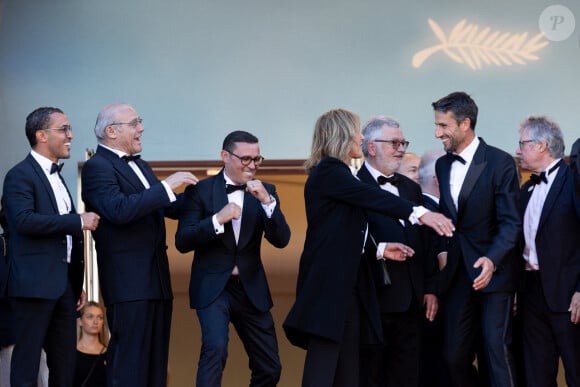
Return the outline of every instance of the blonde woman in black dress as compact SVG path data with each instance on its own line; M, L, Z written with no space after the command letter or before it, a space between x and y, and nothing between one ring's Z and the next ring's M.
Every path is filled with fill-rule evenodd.
M82 308L78 319L79 327L79 339L77 343L77 354L76 369L74 383L74 387L106 387L106 350L107 350L105 334L104 330L105 316L103 308L97 302L91 301Z

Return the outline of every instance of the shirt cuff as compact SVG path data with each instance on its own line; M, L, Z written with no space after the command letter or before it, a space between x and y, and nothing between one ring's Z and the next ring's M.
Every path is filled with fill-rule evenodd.
M388 242L380 242L377 247L377 249L376 256L377 260L384 259L384 250L386 249L387 243Z
M214 214L212 217L212 221L216 235L224 233L225 230L224 225L219 224L219 223L217 220L217 214Z
M175 202L176 200L176 196L171 189L169 185L165 181L161 181L161 182L165 188L165 189L170 200L170 202Z
M271 202L267 204L261 204L266 214L267 218L271 218L274 211L277 203L275 199L271 194L270 196Z
M410 215L408 219L413 225L417 224L421 225L422 224L419 219L425 214L430 211L425 208L426 207L420 206L415 206L414 208L413 206L413 211Z

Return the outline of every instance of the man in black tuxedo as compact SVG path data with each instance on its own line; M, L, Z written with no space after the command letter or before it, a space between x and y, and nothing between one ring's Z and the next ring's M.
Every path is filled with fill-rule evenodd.
M564 150L563 135L558 125L549 118L542 116L532 116L523 121L519 130L520 135L519 146L516 151L522 168L536 173L521 188L521 198L523 221L523 231L525 243L522 253L525 268L522 272L524 279L524 290L519 293L518 310L521 314L523 341L525 386L555 386L557 382L558 362L561 356L564 367L567 386L580 386L580 305L580 197L576 189L572 170L563 162Z
M290 230L281 209L280 202L274 186L257 180L254 176L263 160L257 138L246 131L234 131L224 138L221 154L224 166L220 173L204 180L194 187L188 187L184 194L184 206L179 221L175 239L177 249L183 253L195 250L191 273L190 290L190 304L192 309L196 309L202 332L202 346L198 368L196 386L203 387L221 386L222 373L226 363L229 326L232 322L248 353L251 372L251 386L275 386L280 378L281 367L273 319L270 310L273 305L260 254L260 249L263 235L274 247L283 248L289 243Z
M142 120L134 108L127 104L117 103L104 107L96 119L95 134L99 143L95 155L85 163L82 172L82 198L88 208L101 214L101 226L93 234L96 247L100 286L106 307L111 338L107 352L107 386L124 386L157 387L166 385L171 318L173 304L165 232L165 216L177 218L180 200L173 192L181 186L197 183L197 178L189 172L176 172L162 181L158 180L150 166L136 154L142 151L141 137L144 131Z
M370 211L368 215L369 233L369 240L374 242L364 251L375 274L377 296L380 308L384 345L380 350L370 349L361 351L361 386L402 386L409 387L418 386L419 376L420 340L423 315L429 320L433 320L438 310L438 301L436 296L435 277L437 271L435 258L429 250L429 231L419 225L413 225L407 220L398 219ZM365 138L362 147L365 161L357 175L361 181L377 186L397 196L418 204L423 202L420 187L417 183L405 176L396 172L400 165L408 144L397 121L391 117L375 116L366 123L362 131ZM399 243L408 246L408 253L400 254L393 257L385 254L386 245L392 243ZM386 272L390 280L385 281Z
M84 267L83 230L95 230L99 222L99 216L92 212L77 214L70 194L60 173L59 159L69 159L71 143L73 136L70 124L65 114L59 108L41 107L29 114L26 120L25 132L32 149L29 155L8 172L4 182L2 204L6 216L7 248L8 263L6 291L11 305L14 346L11 363L11 386L36 386L42 347L46 351L50 385L59 386L72 386L76 359L76 311L84 305L85 299L82 291Z
M455 92L433 103L435 115L435 136L440 139L447 154L436 162L436 172L440 187L440 209L442 213L452 219L456 227L455 235L439 248L440 258L444 266L440 274L440 291L445 299L443 311L445 330L445 356L453 384L459 387L480 385L471 363L476 349L478 331L481 330L486 363L488 366L491 386L515 386L513 357L510 352L512 314L515 286L514 278L516 265L515 248L521 228L518 206L518 174L513 158L507 153L488 145L475 135L478 108L472 98L464 92Z

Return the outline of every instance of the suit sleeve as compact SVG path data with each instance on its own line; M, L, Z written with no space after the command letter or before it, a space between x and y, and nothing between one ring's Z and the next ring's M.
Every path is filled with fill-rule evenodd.
M188 186L183 193L183 199L182 210L179 217L178 226L175 237L175 244L177 249L182 253L186 253L196 249L221 237L221 234L217 235L213 225L212 218L214 214L204 210L205 206L200 194L200 185Z
M383 190L377 186L364 183L354 177L346 166L339 168L325 168L321 176L323 186L327 188L325 191L326 195L332 199L340 201L369 210L375 211L390 216L401 219L408 219L412 212L415 204Z
M506 259L511 259L512 250L516 247L521 228L521 223L519 207L519 181L516 168L513 159L507 158L497 166L497 172L494 176L494 197L496 213L495 218L497 226L497 231L485 255L490 258L499 270Z
M274 246L278 248L283 248L289 243L291 232L284 215L281 209L280 200L277 194L274 186L268 186L268 191L275 199L277 203L272 215L269 219L264 213L264 228L265 226L264 234L266 239Z
M40 212L36 200L45 200L49 203L51 192L47 192L44 186L37 180L35 175L12 170L6 175L4 186L3 201L7 218L15 220L15 231L24 235L36 235L40 236L57 235L82 235L82 223L79 214L65 214L61 215L56 212Z
M83 200L91 210L104 217L113 224L125 224L134 221L170 204L170 200L163 185L158 181L148 189L127 193L121 187L120 180L124 178L117 172L109 162L96 156L83 166L82 177L82 194Z

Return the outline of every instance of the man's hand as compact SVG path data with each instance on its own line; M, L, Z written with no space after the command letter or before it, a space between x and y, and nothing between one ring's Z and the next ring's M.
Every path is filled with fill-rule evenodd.
M409 257L413 256L415 252L413 249L401 243L395 242L387 242L383 254L383 258L390 259L396 261L405 261Z
M223 225L224 224L231 221L233 219L240 219L242 210L236 203L230 202L223 207L216 215L216 218L219 224Z
M428 226L438 233L441 236L452 237L455 230L455 228L451 220L441 214L436 212L429 211L419 218L421 223Z
M575 292L572 297L572 298L568 312L569 310L571 313L571 323L576 324L580 323L580 292Z
M199 181L196 176L189 172L176 172L171 175L167 177L164 181L168 184L172 191L174 191L178 188L183 185L195 185Z
M433 294L425 294L424 297L424 303L426 311L426 317L429 321L433 321L435 318L438 311L438 297Z
M488 258L484 256L479 258L474 264L473 267L477 269L481 267L482 270L479 276L474 279L473 285L474 290L480 290L486 287L489 283L492 277L495 267L494 263Z
M260 180L251 180L246 183L246 191L252 194L256 198L263 204L268 204L272 202L270 195L263 185Z
M90 212L86 213L80 214L82 221L82 230L86 230L93 231L97 229L99 223L100 217L99 215L93 212Z
M443 270L444 268L447 264L448 252L446 251L439 253L437 256L438 265L439 271Z
M87 298L86 293L83 289L80 296L76 304L76 310L79 311L85 306Z

